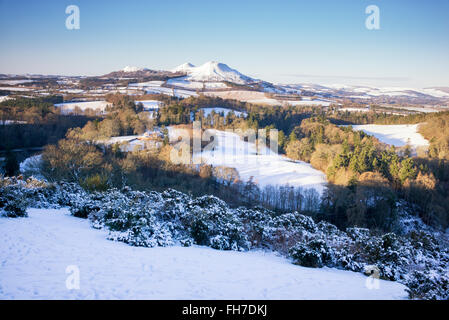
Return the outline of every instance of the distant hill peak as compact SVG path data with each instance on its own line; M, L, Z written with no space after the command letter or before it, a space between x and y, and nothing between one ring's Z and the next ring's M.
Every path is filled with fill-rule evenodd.
M187 79L193 81L225 82L230 82L240 84L245 84L257 81L248 76L244 75L238 71L229 67L228 65L215 61L209 61L200 66L196 67L190 63L185 63L179 66L172 70L174 72L183 72L187 74Z
M140 68L131 66L127 66L123 69L121 70L124 72L130 72L130 73L132 72L145 71L149 69L145 68Z
M187 62L183 64L182 64L171 70L171 72L175 73L177 72L181 72L185 73L189 72L192 68L196 68L194 67L196 66L191 63Z

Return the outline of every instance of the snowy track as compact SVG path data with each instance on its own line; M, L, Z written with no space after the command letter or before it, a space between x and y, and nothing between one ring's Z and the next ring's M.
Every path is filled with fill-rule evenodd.
M403 285L394 282L380 281L380 290L370 290L365 285L366 277L357 273L328 269L312 269L295 266L285 259L270 253L254 252L227 252L201 247L138 248L107 240L105 232L92 229L87 221L69 216L67 210L45 210L31 209L29 218L15 219L0 218L0 232L2 236L0 247L0 299L397 299L407 297ZM70 290L66 289L66 267L74 264L80 269L80 290Z

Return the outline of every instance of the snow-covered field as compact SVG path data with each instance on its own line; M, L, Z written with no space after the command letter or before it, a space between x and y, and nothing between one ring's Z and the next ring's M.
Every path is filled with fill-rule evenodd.
M31 88L14 87L13 87L0 87L0 90L11 91L33 91L33 89Z
M216 107L214 108L203 108L200 110L204 110L204 116L206 117L214 111L214 112L219 114L223 113L226 117L228 113L233 112L238 117L246 117L248 113L244 112L237 111L227 108Z
M161 101L155 100L142 100L140 101L135 101L136 104L141 103L143 104L145 110L146 108L146 110L151 109L149 110L159 109L159 108L162 103Z
M426 95L438 98L449 98L449 93L443 91L436 88L426 88L422 89L416 88L394 87L378 87L356 86L352 86L337 84L329 85L326 87L338 90L343 90L349 92L353 92L363 94L374 97L383 96L387 96L394 97L403 96L416 97L420 95Z
M190 81L185 79L186 78L176 78L174 79L169 79L167 82L168 85L180 87L193 90L202 89L203 87L203 83L201 82Z
M380 280L378 289L369 289L367 278L362 274L326 268L313 269L296 266L286 259L273 254L259 251L243 252L219 251L204 247L177 247L155 248L132 247L123 243L106 240L106 232L91 228L88 221L70 216L67 210L29 209L30 218L0 219L0 232L2 236L0 247L0 299L406 299L405 286L398 283ZM79 271L79 289L67 289L66 283L76 286L77 271Z
M135 83L129 84L129 88L134 89L138 89L145 90L149 94L164 94L177 97L186 98L192 96L197 96L198 94L194 91L183 89L176 89L164 87L162 86L164 82L162 81L149 81L147 82Z
M8 96L0 96L0 102L6 101L12 99L14 99Z
M278 100L266 97L262 97L264 98L256 99L251 99L244 101L246 102L254 104L258 104L274 106L278 106L282 104L283 103Z
M294 101L290 101L284 100L286 101L279 100L283 103L285 103L294 106L330 106L332 102L333 101L321 99L316 99L314 100L308 100Z
M424 146L428 146L429 143L418 131L419 124L411 125L354 125L352 129L359 131L363 131L368 134L374 136L382 142L391 145L398 147L404 146L408 144L413 148Z
M163 81L159 81L155 80L155 81L142 82L138 83L131 83L130 82L129 87L159 87L165 82Z
M180 87L192 90L196 90L205 88L206 89L225 89L229 87L224 83L222 82L205 82L193 81L187 80L186 76L181 78L177 78L168 80L166 84L173 86Z
M236 90L226 91L208 92L204 94L211 96L217 96L223 99L233 99L254 104L258 104L274 106L288 105L297 106L327 106L331 105L334 101L323 99L318 99L312 100L304 99L299 101L289 100L284 100L271 98L266 96L264 92L237 90Z
M345 111L352 112L368 112L371 110L367 108L355 108L349 107L351 108L342 108L338 109L338 111L347 112Z
M141 137L142 136L136 135L132 135L134 136L124 136L112 137L105 141L100 141L98 142L107 145L112 145L116 144L120 145L120 150L123 152L132 152L132 151L145 149L145 141L137 139Z
M215 141L216 145L213 150L205 150L200 154L193 155L201 159L201 161L214 166L224 166L234 168L237 170L242 181L249 181L252 176L254 182L261 186L271 185L275 186L288 185L296 187L302 187L306 189L314 189L321 194L325 187L326 181L326 177L321 171L314 169L311 165L304 162L291 160L274 152L266 147L261 148L258 154L254 143L245 142L235 133L216 130L209 130L210 133L216 137ZM169 127L170 141L176 141L178 137L175 129Z
M25 79L21 79L23 80L0 80L0 84L3 85L12 85L12 86L21 84L26 83L30 83L36 80Z

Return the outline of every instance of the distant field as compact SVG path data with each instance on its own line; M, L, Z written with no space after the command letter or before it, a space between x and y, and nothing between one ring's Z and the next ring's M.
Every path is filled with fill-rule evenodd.
M411 125L372 125L357 125L353 126L354 130L361 131L374 136L382 142L396 147L400 147L404 146L408 144L413 148L415 148L429 145L429 142L418 132L419 124Z

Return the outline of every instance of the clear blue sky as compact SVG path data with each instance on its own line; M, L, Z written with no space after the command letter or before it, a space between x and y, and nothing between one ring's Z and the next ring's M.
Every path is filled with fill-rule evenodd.
M416 1L412 0L319 0L309 1L257 0L189 1L115 0L46 0L40 1L0 0L0 73L32 73L82 75L97 75L120 69L127 65L157 69L170 69L187 61L198 65L210 60L224 62L245 74L275 82L290 82L339 83L421 87L438 85L449 86L449 0ZM372 3L380 8L380 30L372 31L365 28L365 8ZM72 3L80 7L81 30L67 30L65 8Z

